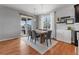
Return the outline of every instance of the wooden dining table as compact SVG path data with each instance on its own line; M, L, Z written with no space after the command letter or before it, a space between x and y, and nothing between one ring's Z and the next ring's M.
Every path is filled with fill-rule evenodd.
M35 32L36 30L36 34L37 32L40 36L40 43L44 43L45 41L45 34L48 32L44 30L40 30L36 29Z

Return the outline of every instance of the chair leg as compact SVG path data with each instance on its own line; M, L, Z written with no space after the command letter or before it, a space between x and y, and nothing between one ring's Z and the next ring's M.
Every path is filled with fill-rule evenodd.
M50 45L51 43L51 37L50 39Z
M36 37L35 39L35 45L36 43Z
M47 46L48 48L48 39L46 39Z
M30 40L34 41L33 40L33 38L32 35Z

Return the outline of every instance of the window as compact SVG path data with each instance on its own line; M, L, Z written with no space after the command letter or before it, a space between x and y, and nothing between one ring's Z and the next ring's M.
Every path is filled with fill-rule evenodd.
M46 16L45 17L43 24L44 22L44 24L43 28L48 29L50 29L50 16L48 15Z
M30 30L32 29L32 20L31 19L26 21L27 29Z

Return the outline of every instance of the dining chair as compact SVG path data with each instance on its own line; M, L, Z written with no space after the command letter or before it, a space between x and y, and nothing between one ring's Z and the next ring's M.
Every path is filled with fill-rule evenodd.
M41 35L37 34L35 30L32 30L32 39L35 39L35 43L36 45L36 41L40 36Z
M26 31L28 32L27 35L28 35L28 39L31 37L32 40L32 31L30 30Z
M52 31L48 31L45 36L45 39L48 47L48 39L50 39L50 45L51 43L51 35Z

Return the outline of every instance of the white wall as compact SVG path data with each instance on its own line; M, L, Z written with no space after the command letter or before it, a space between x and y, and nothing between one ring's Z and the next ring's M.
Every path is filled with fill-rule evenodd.
M32 22L33 26L32 29L36 29L37 25L37 21L36 17L33 17L32 21L33 23Z
M51 24L50 28L52 31L52 36L50 37L55 38L55 29L56 31L55 26L55 21L54 12L51 12L50 15L51 23L49 24Z
M45 18L41 16L43 15L39 15L38 20L39 24L38 22L39 25L38 26L39 29L43 29L43 23L44 19L42 18Z
M70 5L68 6L62 7L56 10L56 16L59 17L70 16L74 16L74 5Z
M17 11L9 8L0 6L0 41L4 40L5 39L14 38L19 36L20 34L20 17Z

